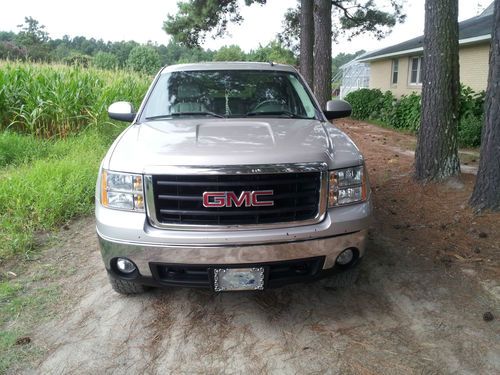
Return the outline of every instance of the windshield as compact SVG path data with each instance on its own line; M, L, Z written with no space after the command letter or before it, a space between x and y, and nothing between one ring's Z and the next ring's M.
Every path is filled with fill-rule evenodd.
M147 101L141 116L142 120L149 120L174 117L178 118L198 116L217 117L260 117L315 118L315 108L311 99L302 83L295 74L286 72L268 71L255 71L233 70L215 71L187 71L166 73L160 76Z

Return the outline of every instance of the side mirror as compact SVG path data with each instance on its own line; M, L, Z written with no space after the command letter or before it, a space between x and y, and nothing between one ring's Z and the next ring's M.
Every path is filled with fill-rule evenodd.
M323 112L328 120L346 117L350 116L352 112L352 108L350 104L343 100L329 100L326 104L326 108Z
M109 106L108 111L108 116L112 119L120 121L131 122L133 121L136 115L133 106L130 102L120 101L114 103Z

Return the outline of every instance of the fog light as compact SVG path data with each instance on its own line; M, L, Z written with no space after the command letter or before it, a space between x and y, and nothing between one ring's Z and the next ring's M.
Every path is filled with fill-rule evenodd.
M353 260L354 256L354 252L350 249L346 249L337 257L336 262L341 265L346 265L348 264Z
M116 266L119 271L125 274L129 274L135 271L136 267L133 262L125 258L118 258L116 262Z

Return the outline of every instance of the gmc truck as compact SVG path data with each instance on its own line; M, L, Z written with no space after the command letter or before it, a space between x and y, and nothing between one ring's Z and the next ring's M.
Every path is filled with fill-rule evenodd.
M165 67L157 74L137 112L129 102L116 102L107 109L110 118L131 123L115 141L102 161L96 185L96 228L103 260L113 289L122 294L140 293L151 287L194 287L209 288L216 292L265 289L329 276L333 284L342 287L354 282L356 277L355 267L363 256L372 212L371 193L363 156L349 137L327 120L350 116L351 108L347 101L329 100L323 110L299 73L291 66L269 63L225 62L177 65Z

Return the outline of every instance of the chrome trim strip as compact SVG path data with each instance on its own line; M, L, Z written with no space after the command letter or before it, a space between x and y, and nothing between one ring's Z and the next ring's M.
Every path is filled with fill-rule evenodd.
M192 166L176 166L154 167L148 170L148 174L144 175L145 203L147 216L152 227L160 229L185 230L210 231L233 230L273 229L309 225L321 222L325 218L327 207L328 185L328 167L326 163L300 163L296 164L257 165L235 166ZM155 174L167 175L165 174L182 175L210 175L223 174L227 175L242 174L262 174L285 173L300 173L303 172L320 172L320 187L319 192L320 196L317 216L308 220L300 221L282 222L270 224L240 225L203 225L181 224L166 224L162 223L157 219L154 199L152 175ZM157 173L151 173L154 169Z
M284 173L325 171L329 168L326 163L322 162L322 163L290 163L267 165L235 165L213 166L150 166L145 168L144 173L146 175L227 175L250 174L263 174Z
M188 244L148 242L122 240L107 236L103 234L96 228L96 233L98 237L107 242L119 245L130 246L135 246L147 248L150 247L172 249L203 249L226 248L249 247L290 244L315 241L322 240L326 240L360 233L366 229L363 229L350 232L345 232L337 234L331 234L313 238L303 238L299 239L291 238L288 240L274 240L254 242L241 244L229 243L222 243L207 244L203 243L197 244Z

